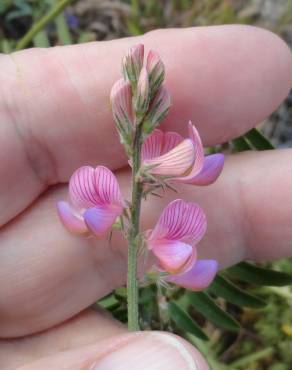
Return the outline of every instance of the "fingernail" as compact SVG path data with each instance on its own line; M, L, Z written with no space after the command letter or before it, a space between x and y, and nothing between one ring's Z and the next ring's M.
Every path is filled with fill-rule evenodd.
M183 340L178 339L176 336L164 333L152 332L138 333L135 339L128 342L123 346L110 353L108 353L92 366L91 370L151 370L207 370L208 368L205 362L197 351L190 346L183 344Z

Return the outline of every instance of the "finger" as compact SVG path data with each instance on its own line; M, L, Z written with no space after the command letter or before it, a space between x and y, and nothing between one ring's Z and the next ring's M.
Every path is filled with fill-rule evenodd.
M88 238L72 235L63 228L56 214L55 204L57 200L64 199L67 189L55 189L40 200L38 204L5 228L0 235L0 313L0 337L19 336L45 329L65 320L86 308L98 299L125 282L127 248L119 233L115 232L111 244L102 239ZM180 187L180 194L169 193L164 199L150 198L143 206L143 219L141 231L153 228L164 206L173 199L179 197L188 201L198 202L207 213L208 226L206 235L198 246L200 256L217 259L222 267L238 262L245 258L254 258L258 260L283 257L291 255L291 247L292 231L291 227L292 205L287 200L291 195L292 178L290 168L292 157L292 150L241 154L228 158L224 171L217 182L207 188L197 188L190 186ZM126 197L129 184L129 174L125 171L118 176Z
M127 163L114 128L109 106L109 90L120 74L120 59L129 46L141 41L149 48L158 49L166 65L167 75L166 83L173 97L173 107L164 127L184 131L186 122L191 118L198 126L205 144L219 143L243 133L273 111L286 95L291 86L292 66L291 54L286 45L276 36L266 31L246 26L221 26L217 27L164 30L152 32L138 38L131 38L108 42L47 49L31 49L8 56L2 56L0 63L2 95L0 110L1 119L0 134L0 155L2 160L0 170L0 202L3 206L0 218L0 226L20 212L50 184L67 180L75 168L83 164L103 164L115 169Z
M127 332L126 327L119 322L113 319L108 312L96 307L84 311L80 314L62 324L40 333L24 338L9 340L0 340L0 359L1 369L10 370L14 370L26 364L29 364L41 358L59 353L59 352L72 350L104 340Z
M160 332L138 332L136 333L126 334L115 337L97 344L69 351L64 351L54 356L50 356L39 360L26 366L19 367L18 370L45 370L49 369L80 370L88 369L95 370L135 370L139 368L142 370L178 370L208 370L209 368L206 362L198 351L188 343L182 339L174 335Z

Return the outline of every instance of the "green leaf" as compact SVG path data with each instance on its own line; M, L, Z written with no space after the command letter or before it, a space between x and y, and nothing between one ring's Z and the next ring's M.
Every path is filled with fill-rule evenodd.
M188 297L191 304L195 309L197 311L214 324L219 327L232 331L238 331L240 327L239 323L231 316L220 308L215 302L207 293L203 292L189 292Z
M268 139L263 135L262 135L260 131L255 128L253 128L245 134L245 138L252 144L255 149L260 150L266 150L275 149L274 147Z
M120 306L120 303L113 294L111 294L102 299L97 302L100 306L110 311L114 310Z
M223 298L227 301L233 304L240 306L255 308L262 308L266 306L266 302L263 300L251 294L246 292L237 286L229 280L223 277L224 276L217 275L213 282L207 290L219 297Z
M232 141L234 147L236 152L240 152L245 151L252 149L252 148L245 138L244 135L233 140Z
M257 266L247 262L242 262L226 270L226 273L233 278L252 284L256 285L275 286L283 286L292 284L292 275L282 272L270 269Z
M169 302L168 309L169 307L169 313L172 320L174 321L178 328L186 332L190 333L203 340L207 341L209 339L208 338L198 325L191 317L188 313L181 308L177 303L173 302Z

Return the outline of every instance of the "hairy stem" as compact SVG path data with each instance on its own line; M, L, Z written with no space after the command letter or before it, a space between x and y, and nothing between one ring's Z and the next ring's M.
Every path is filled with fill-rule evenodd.
M139 301L138 291L137 268L137 258L138 242L140 214L142 195L142 184L137 176L140 167L141 159L142 133L142 126L141 124L137 126L134 140L132 172L132 193L131 218L131 226L128 240L129 244L128 249L128 276L127 280L128 296L128 327L130 331L135 331L139 330L138 299Z

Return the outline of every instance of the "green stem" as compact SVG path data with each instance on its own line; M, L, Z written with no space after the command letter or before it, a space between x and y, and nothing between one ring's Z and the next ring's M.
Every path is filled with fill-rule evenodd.
M132 173L132 194L131 217L131 227L129 235L128 258L128 277L127 281L128 299L128 327L130 331L135 331L139 330L138 303L139 298L138 293L137 268L137 255L138 243L137 238L139 234L139 228L140 214L142 195L142 185L140 181L136 176L139 170L141 161L142 131L142 126L141 124L137 126L134 141L134 147Z
M32 26L26 34L17 42L15 50L20 50L26 47L33 39L37 34L40 31L51 21L55 19L64 9L72 0L61 0L61 1L57 3L55 7L54 7L44 16L38 21L34 24Z

